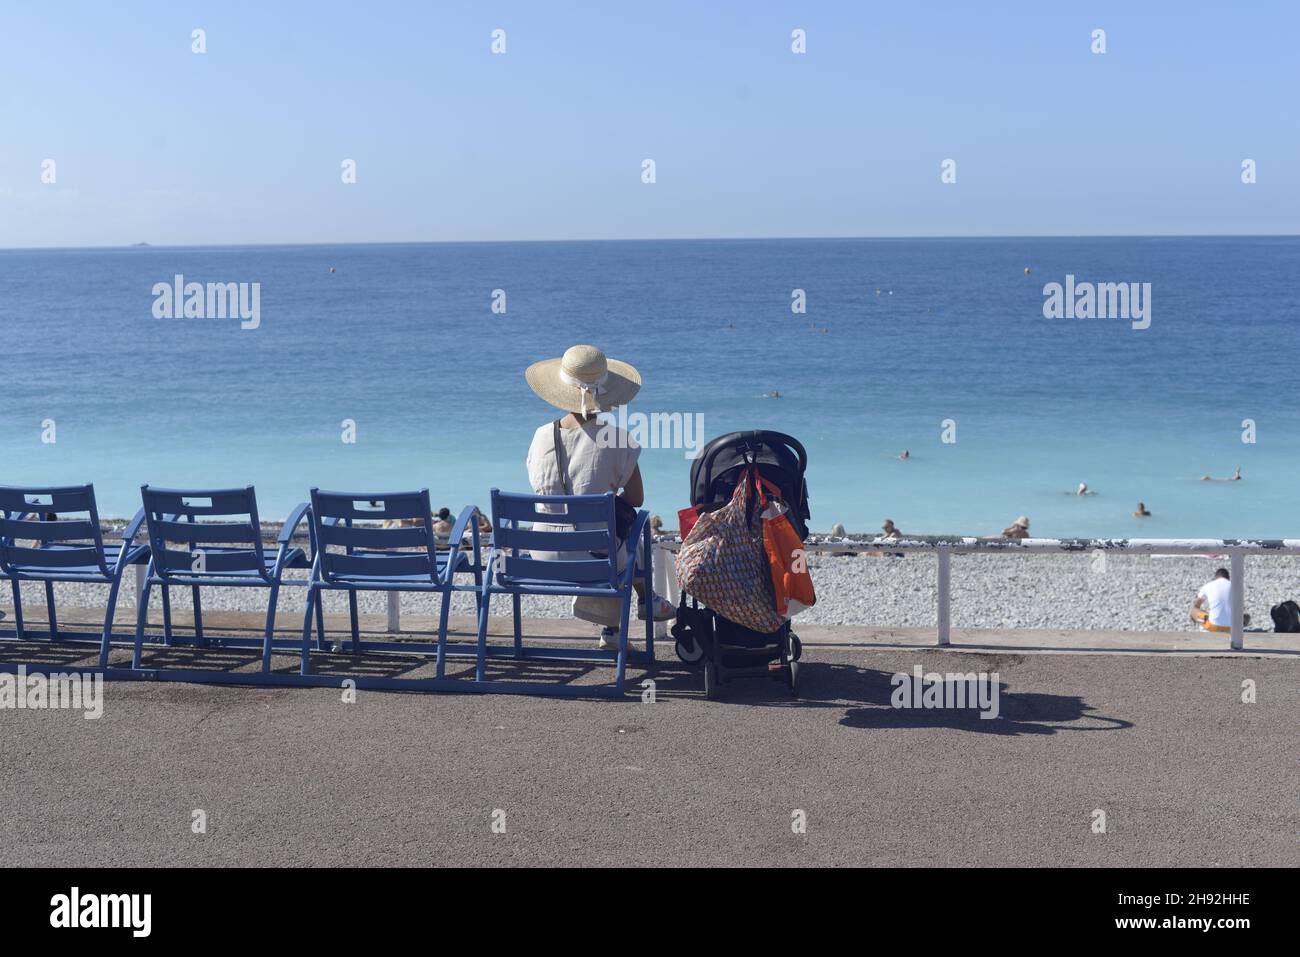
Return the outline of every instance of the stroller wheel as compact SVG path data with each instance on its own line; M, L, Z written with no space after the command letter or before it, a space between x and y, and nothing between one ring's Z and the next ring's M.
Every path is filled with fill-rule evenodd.
M797 635L791 633L789 636L789 658L793 661L797 661L801 658L802 652L802 645L801 641Z
M688 664L696 664L703 658L704 650L700 643L688 637L689 638L676 640L675 651L680 660Z
M716 665L711 661L707 661L704 667L704 692L706 699L713 699L717 696L718 688L718 675Z
M789 687L792 697L797 698L799 694L798 689L799 666L797 660L792 659L788 664L789 676L788 681Z

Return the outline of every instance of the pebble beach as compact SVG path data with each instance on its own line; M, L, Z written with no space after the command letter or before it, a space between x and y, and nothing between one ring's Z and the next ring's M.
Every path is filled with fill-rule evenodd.
M1193 631L1187 612L1197 589L1228 563L1226 557L1125 555L1107 554L1103 564L1091 553L1048 553L1029 555L954 555L951 564L952 625L961 628L1048 628L1135 631ZM931 555L810 555L809 566L818 595L817 605L795 618L795 623L889 627L931 627L935 624L936 562ZM1278 555L1246 558L1246 612L1252 616L1252 627L1272 631L1269 607L1287 598L1300 598L1300 556ZM265 590L245 588L205 588L202 596L205 610L259 611L265 608ZM60 608L104 608L107 586L64 582L55 586ZM569 617L568 598L524 597L523 614L535 618ZM402 614L431 615L438 613L438 595L403 594ZM23 601L33 619L44 617L44 595L40 583L23 584ZM384 593L360 593L358 606L363 614L384 614L387 607ZM281 590L280 607L283 612L302 611L305 592L296 587ZM465 593L454 596L452 615L473 615L473 595ZM328 614L346 614L346 596L334 594L325 596ZM134 607L134 574L128 571L119 607ZM189 588L173 588L173 607L189 608ZM510 602L498 596L491 609L494 615L508 615ZM0 604L12 621L12 603L5 588ZM305 578L305 571L290 571L288 578Z

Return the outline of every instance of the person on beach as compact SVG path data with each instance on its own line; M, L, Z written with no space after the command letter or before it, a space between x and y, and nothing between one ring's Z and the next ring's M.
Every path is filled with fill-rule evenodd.
M1137 506L1133 514L1134 517L1151 517L1151 512L1146 507L1144 503L1140 501Z
M608 358L594 345L574 345L561 357L534 362L525 372L526 382L540 398L566 414L537 428L525 459L533 492L541 495L594 494L613 492L635 509L644 503L643 482L638 463L640 449L626 431L597 419L598 413L611 411L627 404L641 388L641 375L631 364ZM617 647L618 600L580 596L573 603L574 616L604 625L599 641L601 650ZM646 610L644 582L636 581L634 586L639 597L638 616L643 620L649 613L657 622L675 618L675 607L661 596L655 596L653 609ZM532 557L543 560L578 560L591 558L587 552L548 552L532 550ZM573 531L573 526L565 524L533 524L533 530ZM621 542L617 556L619 569L625 568L628 560L627 542Z
M1029 537L1029 528L1030 522L1029 517L1021 515L1011 525L1001 531L1001 537L1009 539L1025 539Z
M448 535L453 531L450 509L446 507L441 507L437 513L432 524L432 530L437 535Z
M652 537L658 537L663 535L663 521L660 515L652 515L649 521L650 529Z
M1216 570L1214 578L1199 589L1191 610L1191 619L1204 630L1215 632L1231 632L1232 606L1232 589L1229 570L1221 567ZM1244 615L1244 625L1250 625L1250 615Z
M903 537L901 533L894 524L892 519L886 518L882 525L882 531L884 539L892 539L897 540ZM891 553L885 552L880 553L888 557L899 558L905 557L905 553L899 552Z

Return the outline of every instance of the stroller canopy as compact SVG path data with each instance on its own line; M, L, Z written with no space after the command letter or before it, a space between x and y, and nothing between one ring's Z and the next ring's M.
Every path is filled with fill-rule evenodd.
M783 433L765 430L728 433L711 440L693 462L690 475L690 504L704 508L719 507L731 499L742 471L747 465L756 464L762 476L779 487L791 521L801 538L808 538L807 521L810 517L805 476L808 455L799 441Z

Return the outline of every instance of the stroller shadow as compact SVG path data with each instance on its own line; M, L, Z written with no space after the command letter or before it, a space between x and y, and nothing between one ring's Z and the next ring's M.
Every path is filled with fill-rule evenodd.
M1134 727L1131 721L1099 714L1080 697L1012 690L1006 681L999 681L996 698L988 698L990 717L982 717L978 703L964 708L895 708L893 702L897 686L892 672L834 663L811 661L801 660L800 698L792 698L782 684L757 679L726 684L714 704L805 709L831 709L841 712L840 726L870 730L892 730L939 728L993 735L1049 735L1064 731L1116 731ZM685 697L703 698L702 679L694 669L661 667L655 677L662 691ZM941 685L945 694L953 689L952 682Z
M940 728L995 735L1051 735L1063 731L1115 731L1134 727L1131 721L1097 714L1081 697L1033 692L1010 692L1008 682L998 681L997 695L986 698L987 709L972 701L968 707L895 707L894 702L898 689L893 673L842 665L825 665L832 672L852 672L844 677L856 685L861 704L848 709L839 722L844 727L881 730L929 728ZM939 687L944 693L942 699L950 699L956 683L945 681ZM832 676L832 685L842 679L836 674Z

